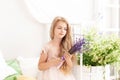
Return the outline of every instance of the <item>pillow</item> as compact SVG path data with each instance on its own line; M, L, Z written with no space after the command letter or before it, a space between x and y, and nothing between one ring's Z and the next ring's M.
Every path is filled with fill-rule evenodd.
M5 78L4 80L17 80L17 76L19 76L19 74L15 74L11 75Z
M17 59L9 59L11 60L7 60L6 63L11 67L16 70L17 74L23 75L22 74L22 73L19 62Z
M38 62L39 58L34 57L36 58L30 58L18 57L17 60L19 61L22 72L23 75L26 76L30 76L36 78L38 70Z
M6 77L14 74L17 73L13 68L7 65L4 59L1 51L0 52L0 80L4 80Z
M0 52L0 65L3 66L1 65L6 65L6 63L4 59L1 51Z
M10 59L12 60L7 60L6 63L11 67L16 70L17 73L9 76L4 79L5 80L17 80L17 76L23 75L22 74L18 60L14 59Z

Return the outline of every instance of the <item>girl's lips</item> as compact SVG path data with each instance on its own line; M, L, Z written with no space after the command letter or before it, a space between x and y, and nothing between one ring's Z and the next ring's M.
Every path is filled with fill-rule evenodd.
M63 34L59 33L61 34L59 35L65 35Z

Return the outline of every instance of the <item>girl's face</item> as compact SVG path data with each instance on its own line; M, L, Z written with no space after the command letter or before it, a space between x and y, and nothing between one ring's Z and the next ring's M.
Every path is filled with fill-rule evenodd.
M66 35L67 31L67 24L64 22L61 21L57 22L57 23L54 30L54 39L56 37L57 38L61 38L61 39Z

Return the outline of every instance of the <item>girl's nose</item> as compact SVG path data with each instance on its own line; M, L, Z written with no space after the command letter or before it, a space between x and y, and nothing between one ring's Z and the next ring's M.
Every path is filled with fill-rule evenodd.
M62 27L62 31L65 31L64 27L63 29Z
M64 32L64 29L62 29L61 32Z

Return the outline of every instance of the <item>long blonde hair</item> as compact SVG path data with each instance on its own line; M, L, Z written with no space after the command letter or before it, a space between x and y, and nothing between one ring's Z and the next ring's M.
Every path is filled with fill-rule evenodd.
M59 57L62 57L64 53L68 52L69 50L72 46L72 42L71 31L71 27L66 19L62 17L58 16L56 17L55 17L51 25L50 31L50 35L51 41L54 37L54 30L58 22L61 21L65 23L66 23L67 27L67 31L65 36L63 38L61 42L61 54L60 52ZM68 67L66 62L65 61L61 67L61 70L65 73L71 72L70 71L69 67ZM71 59L74 60L74 59L75 58Z

